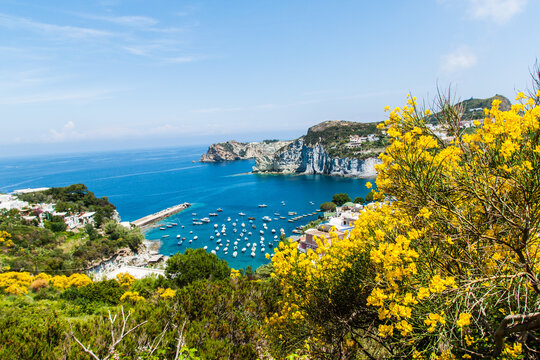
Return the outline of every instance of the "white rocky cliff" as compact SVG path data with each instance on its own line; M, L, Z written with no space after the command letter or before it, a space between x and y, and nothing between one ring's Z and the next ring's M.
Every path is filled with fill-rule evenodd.
M207 151L207 153L202 155L200 161L203 162L216 162L251 159L262 157L271 157L280 149L290 144L293 141L264 141L259 143L255 142L249 143L242 143L233 140L228 142L215 144L211 145Z
M256 165L253 169L254 172L287 173L316 174L321 174L343 176L366 177L376 177L375 165L381 162L377 157L370 157L365 159L345 158L337 158L331 157L322 145L318 144L311 146L306 145L304 139L300 138L278 152L273 156L262 156L256 158Z

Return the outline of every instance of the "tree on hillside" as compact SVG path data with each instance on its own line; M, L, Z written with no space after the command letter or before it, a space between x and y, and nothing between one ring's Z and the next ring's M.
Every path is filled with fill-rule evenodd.
M182 287L196 280L218 280L230 277L230 268L225 260L221 260L214 254L208 253L203 249L187 249L184 254L176 254L167 260L166 273L166 277L174 281L178 286Z
M363 204L365 201L366 200L362 197L356 197L353 202L356 204Z
M273 258L275 273L283 294L280 310L269 319L268 333L276 355L283 355L302 348L304 343L310 343L309 353L314 357L321 353L330 358L430 358L538 358L540 344L540 107L540 88L531 98L519 93L515 104L509 111L500 111L498 99L484 113L483 124L477 121L478 132L467 135L459 125L463 111L442 95L438 102L437 120L454 138L440 139L424 122L431 112L418 109L415 98L409 98L406 105L391 112L383 126L392 139L378 166L377 189L374 198L392 200L362 213L349 237L340 240L335 234L330 242L322 242L316 251L300 254L294 245L280 244L280 249Z
M320 209L326 212L330 212L335 211L337 206L335 203L331 202L325 202L320 205Z
M332 201L334 203L338 206L341 206L347 202L350 202L351 200L348 194L344 193L334 194Z

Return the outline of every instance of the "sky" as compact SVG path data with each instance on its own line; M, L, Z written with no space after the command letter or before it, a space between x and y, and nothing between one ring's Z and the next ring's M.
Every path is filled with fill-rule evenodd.
M0 156L11 156L173 146L201 145L226 140L256 141L264 139L291 139L301 136L309 127L326 120L345 120L363 122L381 121L385 119L384 107L404 105L408 92L429 104L438 88L447 89L450 85L458 99L483 98L501 94L513 100L516 92L530 85L529 73L540 53L537 16L540 12L540 0L320 1L316 0L258 1L144 1L90 0L48 1L0 0Z

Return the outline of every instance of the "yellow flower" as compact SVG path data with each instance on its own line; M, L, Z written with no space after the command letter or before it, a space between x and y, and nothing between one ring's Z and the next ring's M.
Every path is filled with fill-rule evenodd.
M368 182L365 184L366 188L371 189L372 187L372 186L371 182Z
M459 315L459 319L456 322L456 324L461 328L470 325L471 314L467 313L462 313Z

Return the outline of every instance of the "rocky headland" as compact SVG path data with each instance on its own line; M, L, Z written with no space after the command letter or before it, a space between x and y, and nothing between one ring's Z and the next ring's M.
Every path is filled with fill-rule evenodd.
M214 144L210 146L206 153L202 155L200 161L203 162L217 162L238 160L255 159L259 158L259 157L272 156L280 149L290 144L293 141L266 140L262 142L249 142L251 143L240 142L232 140L227 142Z
M253 171L258 173L303 174L321 174L342 176L371 177L376 175L374 166L378 161L377 157L384 149L386 144L380 139L384 137L376 127L376 123L361 123L345 121L326 121L308 129L307 134L293 141L264 141L260 143L242 143L235 141L230 141L211 145L206 153L201 156L201 162L215 162L248 159L255 159L256 161Z
M362 123L336 120L332 121L326 121L309 128L307 133L271 156L256 157L256 165L253 169L254 172L262 173L301 174L320 174L341 176L370 177L376 177L375 164L379 163L378 156L385 148L386 142L384 134L376 127L377 123Z

